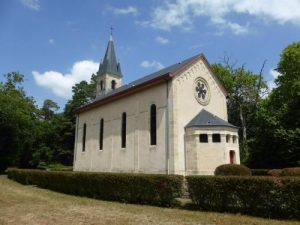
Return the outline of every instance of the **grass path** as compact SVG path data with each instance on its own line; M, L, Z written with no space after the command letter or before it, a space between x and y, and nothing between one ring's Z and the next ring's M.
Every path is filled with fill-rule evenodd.
M209 225L288 225L300 225L300 221L287 221L271 220L253 217L239 215L201 212L145 206L117 203L78 197L62 194L30 186L25 186L10 180L3 176L0 176L0 224L32 225L39 224L46 225L91 224L116 225L139 224L146 225L150 224L157 225L161 224L168 225L186 224Z

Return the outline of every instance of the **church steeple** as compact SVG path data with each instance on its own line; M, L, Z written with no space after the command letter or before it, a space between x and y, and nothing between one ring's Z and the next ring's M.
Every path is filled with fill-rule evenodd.
M99 69L97 73L97 87L96 96L98 96L102 94L104 94L120 86L121 86L121 81L122 75L120 63L117 62L116 53L115 54L114 44L112 36L112 33L111 33L103 61L100 64Z
M110 35L110 38L107 47L105 55L103 61L100 65L98 73L98 75L107 74L111 74L119 77L123 77L122 76L120 64L121 63L117 63L116 54L115 55L114 43L112 37L112 35Z

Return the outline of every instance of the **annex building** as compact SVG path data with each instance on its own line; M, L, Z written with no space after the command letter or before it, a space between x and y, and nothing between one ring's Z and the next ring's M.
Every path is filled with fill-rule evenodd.
M112 37L110 37L104 58L97 73L97 87L95 100L77 110L77 115L74 158L74 171L120 172L172 174L188 175L193 174L212 174L217 166L228 163L240 163L238 139L238 128L227 122L227 111L226 100L227 94L222 83L212 71L208 62L203 54L197 55L141 78L126 85L122 85L122 74L120 65L117 61Z

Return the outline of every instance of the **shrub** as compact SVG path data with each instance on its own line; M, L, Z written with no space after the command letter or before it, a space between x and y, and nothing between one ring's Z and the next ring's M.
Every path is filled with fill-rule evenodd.
M282 170L280 169L272 169L268 171L268 175L270 176L277 177L281 176L281 174Z
M110 200L131 203L147 204L165 206L169 206L175 203L175 198L180 196L182 187L183 177L174 175L159 175L137 174L102 173L82 172L45 171L40 170L16 169L8 169L8 177L23 184L30 184L56 191L68 194L90 197L105 200Z
M295 167L291 168L285 168L281 170L280 176L300 176L300 167Z
M268 176L269 174L268 173L269 169L251 169L251 174L254 176Z
M300 218L300 178L285 178L263 177L245 177L229 176L225 177L217 176L213 177L205 176L187 176L188 187L191 198L197 209L224 212L222 211L247 214L258 216L278 218Z
M217 167L214 173L215 175L228 176L235 176L233 175L240 176L250 176L251 174L251 170L247 167L242 165L234 164L225 164Z

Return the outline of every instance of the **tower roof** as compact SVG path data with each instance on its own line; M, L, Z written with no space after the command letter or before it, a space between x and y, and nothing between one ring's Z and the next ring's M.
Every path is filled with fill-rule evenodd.
M114 75L118 77L122 77L121 66L120 68L120 63L117 62L112 36L111 34L109 40L104 58L102 62L99 67L98 75L109 74Z

